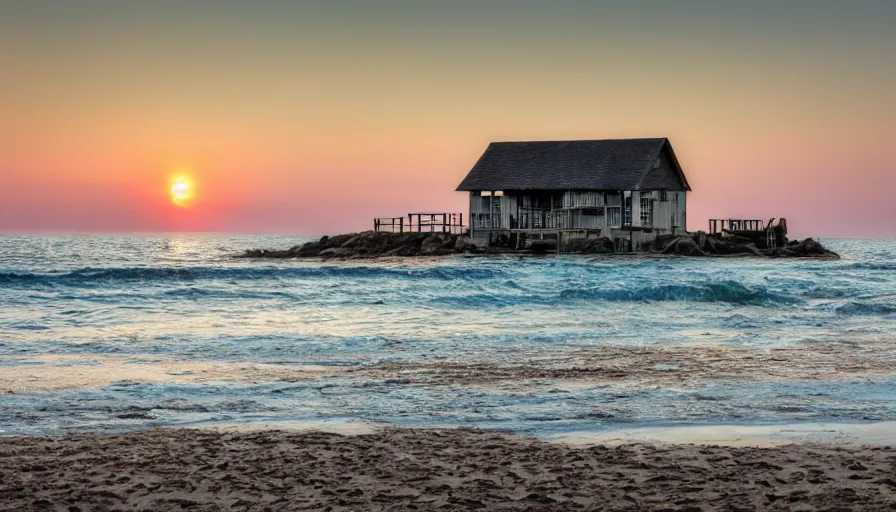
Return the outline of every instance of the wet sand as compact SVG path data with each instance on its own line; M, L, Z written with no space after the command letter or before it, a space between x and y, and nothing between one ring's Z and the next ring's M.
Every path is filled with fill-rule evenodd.
M621 428L598 431L570 432L548 436L549 440L580 446L601 444L610 445L645 443L701 444L708 445L772 447L797 443L808 443L858 447L863 445L896 446L896 420L863 423L806 422L763 425L699 425L656 427Z
M309 381L324 377L332 377L339 374L340 368L326 367L306 364L289 366L274 364L250 363L179 361L168 358L157 357L147 360L149 356L122 357L92 354L88 356L80 355L43 355L29 358L30 366L18 366L0 367L0 391L9 394L31 394L68 389L99 389L114 384L207 384L219 382L247 384L267 383L272 381L285 382Z
M348 369L347 375L384 379L409 378L421 385L484 385L525 383L529 387L536 381L567 381L579 384L624 386L646 388L657 386L684 388L695 388L711 382L725 381L747 383L779 380L830 381L896 376L896 340L868 337L860 342L829 342L822 344L796 344L772 347L756 346L730 346L708 342L634 347L608 344L603 346L564 351L551 355L522 353L505 357L501 364L481 361L416 363L388 363L376 366Z
M293 382L347 378L362 381L406 381L406 385L425 386L474 386L516 388L529 392L541 386L563 388L565 384L581 387L607 385L636 388L667 387L694 388L721 381L744 383L788 380L817 381L858 380L872 378L896 378L896 340L873 335L860 337L856 341L794 344L773 347L757 346L734 346L710 341L663 345L630 346L609 344L601 346L566 350L552 354L523 352L503 355L501 363L467 357L464 361L420 362L391 362L350 367L317 365L310 361L290 364L213 362L186 362L160 356L136 355L129 357L101 355L41 355L23 359L29 366L0 366L0 393L28 394L65 389L101 388L113 383L192 384L224 383L255 384L274 381Z
M366 510L517 510L540 511L591 510L864 510L892 510L896 505L896 449L882 446L865 447L816 444L793 444L769 448L693 445L662 445L633 443L618 445L577 446L485 431L388 429L349 435L321 432L247 431L228 432L190 429L154 429L126 434L80 434L57 438L21 437L0 438L0 510L305 510L357 511Z

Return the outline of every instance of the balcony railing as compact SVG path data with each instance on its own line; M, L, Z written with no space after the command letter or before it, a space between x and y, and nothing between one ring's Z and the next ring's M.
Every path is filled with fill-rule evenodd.
M516 229L527 230L602 229L606 227L617 228L622 227L622 213L620 207L609 207L603 215L584 215L581 210L536 210L522 211L517 215L512 214L505 216L500 213L473 213L471 220L472 230L512 230Z
M502 225L502 215L499 213L474 213L472 216L472 229L483 229L487 230L498 229L504 229Z

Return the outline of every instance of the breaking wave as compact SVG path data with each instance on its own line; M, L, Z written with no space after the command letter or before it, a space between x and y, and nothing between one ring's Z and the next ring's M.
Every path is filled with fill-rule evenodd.
M896 313L896 305L890 304L854 302L849 302L835 308L836 314L845 316L872 315L886 315Z
M799 302L797 298L786 295L770 292L764 287L751 288L734 281L722 281L697 284L678 284L662 285L629 289L568 289L560 293L562 299L622 301L674 301L697 302L719 302L748 305L787 304Z
M896 262L891 263L887 262L856 262L840 267L840 270L860 270L867 271L865 270L876 271L896 271Z
M503 275L503 271L496 269L451 267L407 268L372 266L310 266L306 267L291 267L237 268L219 267L169 268L162 267L98 268L88 268L62 273L0 272L0 286L30 286L37 285L89 286L95 284L107 285L113 282L177 281L187 282L210 279L245 280L276 279L311 279L354 278L362 279L387 278L445 280L470 279L491 279Z
M711 303L724 303L744 305L783 305L801 302L798 298L771 292L762 287L751 288L734 281L723 281L698 284L672 284L628 289L596 288L566 288L558 294L520 294L517 288L509 286L513 293L501 293L499 289L491 293L477 293L458 296L433 298L432 303L449 303L455 306L472 308L489 307L506 307L518 305L550 305L580 302L660 302L665 301Z

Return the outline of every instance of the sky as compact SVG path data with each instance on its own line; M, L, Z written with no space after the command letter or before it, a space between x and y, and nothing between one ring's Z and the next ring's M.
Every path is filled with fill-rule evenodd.
M896 1L880 1L496 1L198 1L3 0L0 13L0 232L202 232L320 234L370 229L374 216L397 216L416 211L467 211L467 196L454 190L491 141L669 137L692 187L688 202L688 229L703 229L708 218L787 218L791 231L815 236L896 237L896 161L891 142L896 123ZM171 202L171 180L181 175L189 178L194 196L187 207Z

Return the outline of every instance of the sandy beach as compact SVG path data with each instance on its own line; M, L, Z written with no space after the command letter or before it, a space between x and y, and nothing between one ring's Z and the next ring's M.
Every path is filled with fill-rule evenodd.
M351 435L316 431L222 431L164 428L124 434L79 434L56 438L8 437L0 439L0 510L147 510L315 510L319 511L416 510L515 510L538 511L591 510L744 510L893 510L896 505L896 449L884 446L841 446L826 444L793 444L771 447L630 443L614 445L573 445L487 431L387 429Z

